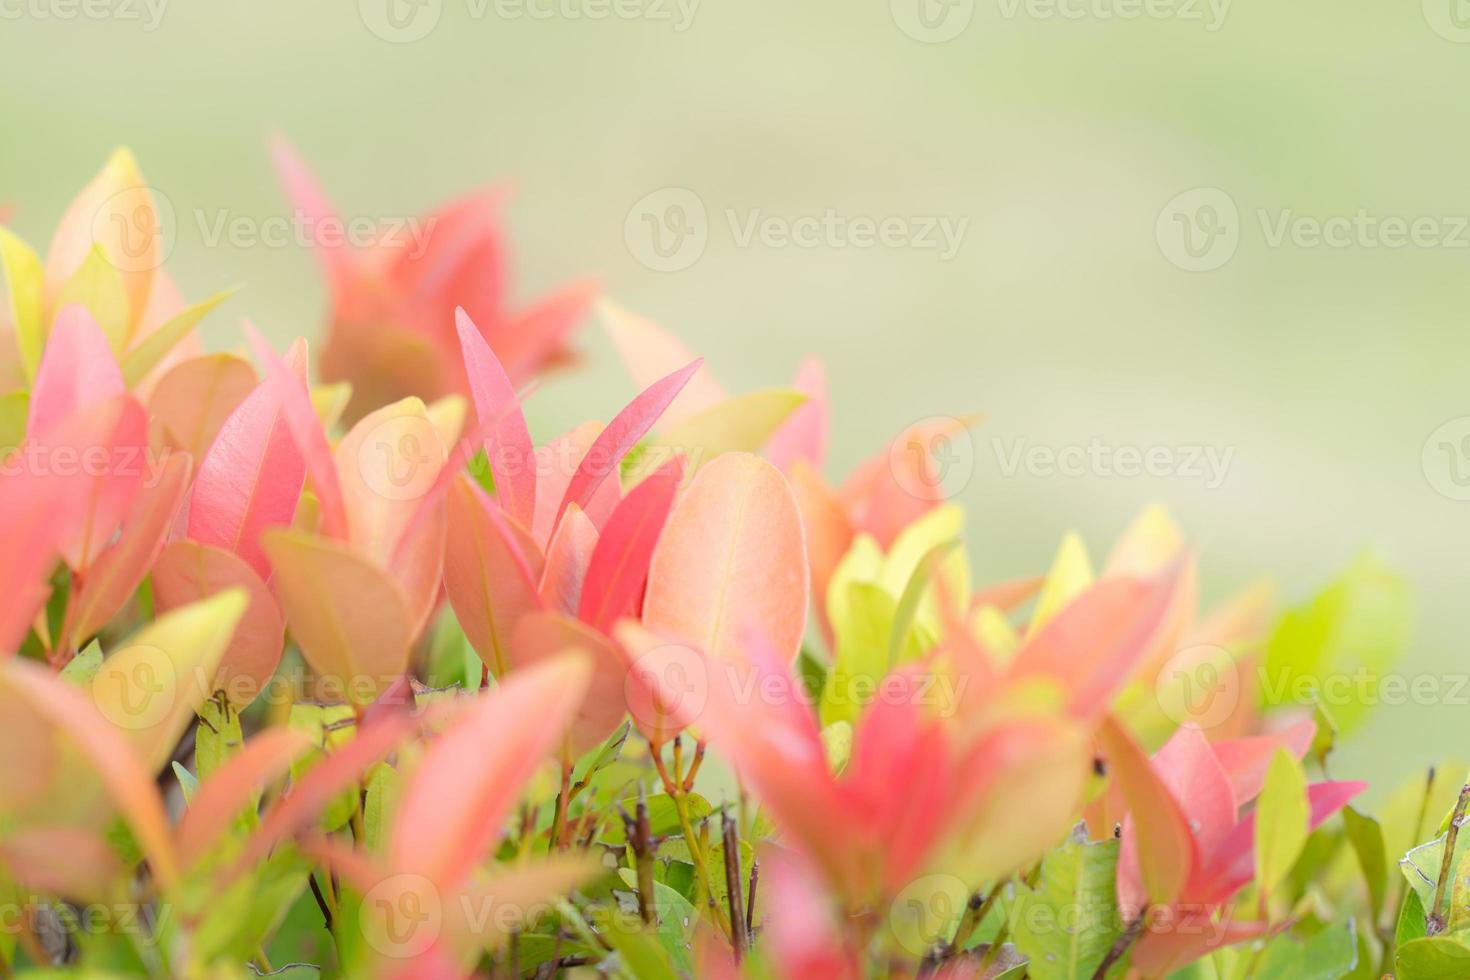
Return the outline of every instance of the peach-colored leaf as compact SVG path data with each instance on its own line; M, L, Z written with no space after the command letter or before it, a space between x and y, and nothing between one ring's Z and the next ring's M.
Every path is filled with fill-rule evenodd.
M94 247L100 248L109 263L120 273L126 293L130 324L137 321L146 307L155 271L160 264L161 226L151 192L144 180L130 151L120 148L113 153L102 170L72 201L56 229L45 264L46 292L53 300L63 284L81 266Z
M651 560L643 619L651 629L694 642L717 658L741 659L745 631L757 625L789 662L796 657L805 628L809 582L803 526L791 488L779 469L751 454L730 453L705 465L690 483L671 513Z
M305 481L306 463L282 417L280 397L270 385L260 385L230 414L201 462L191 497L187 533L188 538L237 554L263 578L269 577L269 566L258 540L263 529L290 524ZM296 378L304 383L306 368L305 341L297 341L286 356L287 365Z
M620 723L626 713L624 697L625 670L618 652L609 638L567 615L554 612L533 612L520 620L514 631L509 648L511 677L535 665L555 658L569 650L578 650L587 655L592 669L586 694L572 720L568 735L571 757L575 758L604 741Z
M158 423L172 446L188 453L196 462L202 460L226 420L236 408L257 386L256 374L247 361L232 354L222 353L189 358L172 367L159 378L148 399L149 416Z
M105 838L94 831L78 827L52 826L48 827L30 827L9 831L0 842L0 864L14 881L45 893L84 902L104 902L111 897L125 870L116 852Z
M163 546L168 532L182 504L191 469L190 457L174 453L166 459L161 473L135 496L119 535L94 561L75 598L76 622L72 635L76 641L83 642L101 629L132 595L148 572Z
M1127 915L1136 915L1146 904L1169 904L1181 894L1199 857L1182 806L1155 771L1146 755L1118 721L1107 715L1098 730L1098 742L1106 760L1110 778L1118 782L1131 810L1124 832L1136 842L1127 862L1121 852L1117 876L1117 896Z
M503 823L527 781L562 737L586 690L591 669L584 656L567 655L512 674L497 689L480 695L428 749L405 787L393 829L390 851L391 864L399 871L420 874L447 890L460 888L503 831Z
M47 483L28 474L17 474L0 481L0 549L7 557L0 565L0 660L14 653L23 641L33 618L49 593L48 578L58 556L54 522L71 517L64 508L65 501L50 491Z
M358 704L368 704L407 668L412 638L412 621L407 599L395 580L372 562L339 543L291 530L273 529L264 533L263 544L275 573L275 582L290 630L317 675L340 687L342 695Z
M449 491L449 528L445 557L445 585L449 601L469 642L497 677L503 676L507 667L506 650L518 619L541 605L537 585L544 565L540 553L527 534L506 517L469 478L461 474Z
M224 692L232 704L242 707L251 703L271 679L283 653L284 621L274 596L259 575L236 554L182 538L167 545L154 563L151 579L156 607L163 613L235 587L243 590L249 602L222 657L212 689Z
M547 548L545 564L538 590L541 602L546 607L574 614L579 604L585 576L599 537L597 529L579 506L574 505L566 510Z
M0 666L0 684L18 693L35 711L68 735L98 774L106 790L126 818L143 853L148 857L152 874L165 889L171 887L178 878L178 865L162 800L150 774L121 733L100 714L89 697L43 667L29 661L12 660Z
M693 353L678 340L654 322L605 299L598 303L597 312L617 354L635 383L641 388L645 388L695 359ZM665 421L671 424L712 408L725 400L726 392L707 367L701 367L664 413Z

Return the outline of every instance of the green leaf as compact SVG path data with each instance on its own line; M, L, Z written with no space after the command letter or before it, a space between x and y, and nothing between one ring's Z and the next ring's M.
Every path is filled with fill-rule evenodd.
M1263 896L1269 896L1285 878L1301 853L1308 835L1309 810L1307 801L1305 775L1298 760L1285 749L1278 749L1269 767L1264 787L1257 802L1256 813L1255 871L1257 887Z
M178 313L143 338L122 357L121 368L125 382L130 387L139 383L205 316L226 299L239 290L237 286L222 291Z
M960 546L959 539L952 539L935 545L921 558L905 586L896 606L890 631L888 654L889 669L921 655L927 647L927 637L918 618L921 603L929 592L929 586L948 556Z
M657 794L647 798L650 833L654 838L680 834L681 827L677 811L672 798L665 794ZM713 808L706 798L696 793L691 793L686 797L691 823L697 828L700 821L706 818L713 812ZM625 844L624 829L620 820L615 819L608 822L602 839L609 844ZM634 814L637 803L636 795L622 800L622 805L629 814Z
M853 741L853 727L849 722L839 721L821 728L821 736L828 765L834 775L841 775L850 758Z
M95 638L60 671L60 678L80 688L89 688L103 662L103 654L98 640Z
M820 721L825 726L841 721L855 724L875 694L879 681L889 672L888 647L895 610L895 600L880 585L864 582L851 582L846 586L847 600L839 605L844 612L843 620L831 619L835 637L835 648L832 665L826 676L819 705Z
M186 804L191 803L193 798L199 787L199 780L185 767L179 761L173 761L171 765L180 785Z
M1388 883L1388 866L1382 830L1377 820L1360 813L1351 807L1345 807L1342 812L1346 835L1355 853L1368 888L1372 921L1376 922L1381 915Z
M22 390L16 390L0 396L0 453L7 453L19 446L24 440L29 408L29 392Z
M1356 691L1359 677L1375 685L1398 658L1407 644L1411 615L1411 598L1406 582L1369 554L1355 559L1343 573L1310 602L1286 612L1268 643L1261 697L1268 706L1310 703L1327 698L1342 734L1349 734L1365 717L1368 705L1380 701L1376 689ZM1349 697L1342 696L1344 683L1349 681Z
M211 698L201 706L196 734L195 761L200 781L206 781L225 764L244 742L239 713L228 705L223 698Z
M386 841L388 823L394 812L402 790L402 778L396 769L385 763L379 763L371 771L367 780L364 804L364 842L369 851L380 852Z
M625 720L621 726L605 741L580 775L578 781L590 781L593 776L618 760L631 730L631 723Z
M1117 839L1094 843L1073 838L1061 847L1050 851L1043 859L1040 879L1035 887L1018 886L1012 922L1012 943L1030 959L1029 974L1037 980L1085 980L1092 976L1120 933L1114 882L1119 848Z
M1450 935L1414 939L1398 947L1395 954L1396 975L1399 980L1461 980L1470 975L1470 949L1461 938Z
M288 722L289 726L305 731L316 745L323 750L334 748L353 737L355 730L353 708L349 705L322 705L306 703L292 704ZM349 822L357 806L356 793L350 790L340 794L324 809L320 826L328 832L340 829ZM291 765L292 780L297 781L324 757L324 751L313 751L298 757Z
M9 296L10 319L14 327L17 343L27 379L34 379L45 342L45 326L42 319L44 271L39 257L27 244L4 227L0 225L0 267L4 268Z
M1424 905L1416 891L1410 888L1406 893L1401 905L1394 936L1395 947L1401 947L1412 940L1424 937L1427 931Z
M114 354L120 354L126 344L131 326L131 313L125 284L120 271L106 256L100 245L95 245L74 275L60 287L53 309L59 311L69 305L79 304L87 308L108 340Z
M1254 975L1259 980L1338 980L1352 972L1358 964L1358 946L1353 919L1348 919L1323 929L1304 942L1297 941L1288 934L1278 935L1266 946Z
M658 920L656 935L660 945L677 971L687 975L692 968L691 941L697 918L691 903L671 887L655 881L654 886L655 913ZM625 884L636 889L636 872L625 867L618 872Z
M1443 857L1446 835L1442 833L1438 838L1409 850L1399 862L1400 869L1426 910L1433 902ZM1459 867L1470 852L1470 833L1462 833L1457 836L1455 851L1451 861L1452 867Z

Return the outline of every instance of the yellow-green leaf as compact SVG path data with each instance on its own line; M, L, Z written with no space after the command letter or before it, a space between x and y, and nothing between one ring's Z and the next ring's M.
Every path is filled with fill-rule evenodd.
M152 773L165 766L181 735L204 701L210 696L221 659L248 601L242 589L230 589L210 598L181 607L161 617L122 643L104 662L91 683L91 692L100 711L134 745L140 758Z
M121 369L126 383L130 388L141 381L205 316L226 299L238 291L238 287L233 287L215 294L175 315L139 341L121 358Z
M1037 599L1035 611L1028 629L1028 636L1037 633L1044 624L1093 582L1094 575L1085 544L1075 532L1069 532L1063 539Z
M27 244L4 227L0 225L0 261L5 273L9 295L9 305L17 343L27 378L34 379L45 340L45 329L43 321L43 269L38 256Z
M1257 887L1263 898L1268 897L1285 878L1301 853L1308 837L1309 809L1306 793L1306 778L1300 763L1290 752L1283 748L1277 750L1268 770L1265 784L1258 801L1255 816L1255 866Z
M131 327L131 316L126 286L121 272L107 258L100 246L94 246L80 267L61 287L54 304L54 310L58 311L69 305L78 304L88 308L116 354L121 354L126 345Z
M673 425L649 440L634 472L627 475L630 480L647 475L668 459L671 451L683 452L688 456L690 472L724 452L758 452L776 430L807 397L802 393L787 389L768 389L733 397Z

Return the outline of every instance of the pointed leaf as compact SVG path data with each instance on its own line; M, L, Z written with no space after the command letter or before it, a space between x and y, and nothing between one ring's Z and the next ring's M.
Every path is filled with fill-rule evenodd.
M523 525L530 526L534 517L536 493L536 475L534 467L534 446L514 389L504 369L478 328L460 308L456 313L456 326L477 416L482 420L500 419L484 439L484 446L495 481L496 491L507 511Z
M42 319L43 298L43 275L40 259L30 247L6 228L0 225L0 267L4 270L9 296L10 319L15 335L27 379L34 378L45 341L45 326Z
M238 286L217 293L173 316L126 351L121 360L121 369L125 382L131 387L138 384L218 305L238 291Z
M1256 808L1256 880L1259 891L1264 897L1273 894L1303 851L1308 833L1309 810L1306 791L1306 780L1300 762L1284 749L1279 749L1272 761Z
M578 608L578 617L599 631L608 632L614 622L625 615L635 615L646 584L649 564L684 475L684 460L677 456L632 490L614 511L600 534L589 563Z
M169 369L154 385L148 399L149 416L162 428L169 443L174 447L188 453L197 466L203 459L227 419L257 386L257 377L248 362L232 354L211 354L187 359Z

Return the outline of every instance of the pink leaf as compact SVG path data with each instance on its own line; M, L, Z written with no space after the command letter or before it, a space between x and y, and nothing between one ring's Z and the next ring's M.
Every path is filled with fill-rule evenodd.
M484 443L497 494L504 502L505 509L525 526L530 526L534 516L536 492L536 474L534 468L534 446L514 389L503 367L478 329L462 308L456 311L456 324L477 416L484 420L501 419L487 434Z
M263 578L268 579L271 570L259 542L260 533L268 527L290 525L305 481L306 463L282 417L280 396L270 384L260 384L228 417L202 460L191 497L187 533L188 538L237 554ZM287 353L286 362L291 374L304 385L306 374L306 342L298 340Z
M265 383L275 391L283 417L300 453L305 459L307 471L319 503L323 532L333 538L346 539L349 532L341 488L326 435L312 406L304 384L274 352L255 328L247 322L243 328L251 347L265 372Z
M807 400L795 409L770 439L765 448L766 457L781 470L788 471L795 460L804 460L819 472L826 462L830 410L825 370L821 361L815 358L808 358L800 365L792 388L808 396Z
M684 475L684 461L682 455L670 461L632 490L613 513L601 533L589 563L578 608L578 617L599 631L608 632L615 621L625 615L636 615L647 579L649 563Z
M422 875L447 891L460 888L504 830L503 823L527 782L562 736L587 687L591 667L583 657L564 656L510 676L494 691L481 694L430 747L404 790L394 825L389 851L394 869Z
M597 529L580 507L573 506L565 514L548 546L544 568L538 590L542 605L573 615L578 607L586 574L599 537Z
M121 371L106 337L89 311L81 305L69 305L59 312L46 343L31 393L27 423L27 440L33 440L44 435L48 429L66 416L108 398L125 394L126 388Z
M201 786L190 802L178 829L177 840L181 862L187 868L205 855L241 811L267 783L283 775L294 760L311 747L310 739L299 729L277 727L262 732L252 738Z
M702 358L652 384L631 401L598 436L572 476L557 512L558 521L570 504L575 503L585 510L597 489L608 476L616 477L618 468L625 455L649 430L702 364Z
M160 477L136 495L118 538L99 554L84 580L76 598L76 623L71 636L80 643L98 632L132 595L149 571L163 546L168 532L183 502L191 467L188 456L176 454L168 457Z
M591 667L587 692L571 722L568 737L570 757L575 758L600 744L615 730L626 714L624 694L625 674L620 655L609 638L567 615L551 612L533 612L520 620L514 631L509 648L509 658L512 675L556 658L572 649L586 654Z

